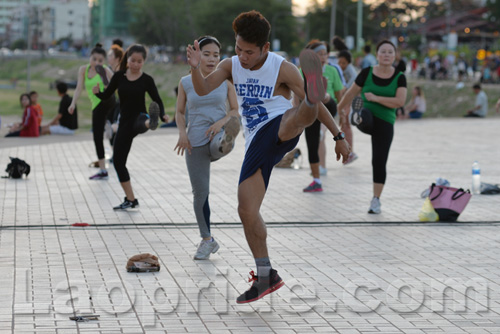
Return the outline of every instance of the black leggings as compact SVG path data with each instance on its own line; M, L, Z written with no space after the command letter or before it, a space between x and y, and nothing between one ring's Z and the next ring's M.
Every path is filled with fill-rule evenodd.
M107 117L109 112L112 112L115 103L114 97L107 100L101 101L96 108L92 109L92 127L94 144L96 149L97 156L99 160L105 158L105 153L103 139L104 141L104 130Z
M390 148L394 134L394 125L388 122L373 116L373 128L371 137L372 149L373 182L378 183L385 184L386 176L386 164L388 159Z
M319 163L319 156L318 151L320 140L320 136L321 122L316 119L313 124L305 129L305 136L307 144L308 150L308 155L309 163L311 164L315 163ZM333 99L330 99L325 105L329 111L333 118L337 113L337 105Z
M148 129L144 123L149 119L148 114L142 113L135 119L120 122L118 130L116 134L113 150L113 163L120 182L126 182L130 180L130 176L126 167L126 163L132 144L133 138L139 134L146 132Z

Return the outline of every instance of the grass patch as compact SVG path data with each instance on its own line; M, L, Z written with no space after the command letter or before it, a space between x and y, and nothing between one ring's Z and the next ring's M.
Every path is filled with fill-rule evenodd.
M50 89L49 84L58 79L76 80L79 67L88 63L88 59L60 59L47 58L43 59L32 59L31 64L31 75L30 90L38 91L39 101L44 113L44 124L53 118L58 113L59 99L56 89ZM9 86L11 78L17 78L17 86L13 89L0 89L0 99L2 103L0 114L8 116L22 116L22 111L19 101L19 96L27 90L27 59L4 59L0 71L0 85ZM175 113L176 99L174 89L178 84L180 78L188 73L188 66L181 65L146 63L143 70L154 78L167 113L172 118ZM80 131L86 131L90 129L92 116L91 104L86 92L82 91L77 103ZM68 90L69 95L73 96L74 90ZM151 100L147 95L148 106Z
M420 85L424 91L427 103L427 111L423 116L427 118L452 117L462 117L468 109L472 108L476 97L471 89L473 82L467 83L463 89L456 89L456 83L451 81L425 81L408 78L408 102L411 97L411 89L416 85ZM54 117L58 110L59 99L55 89L49 89L49 84L57 79L63 79L76 80L79 67L88 63L88 59L64 59L42 58L31 60L31 81L30 90L36 90L39 94L39 100L44 112L44 124ZM0 111L1 115L22 115L19 99L20 94L26 91L26 75L27 59L2 59L2 65L0 69L0 85L9 85L12 78L18 78L16 89L0 89L0 99L2 103ZM175 113L175 107L176 99L174 89L178 84L181 77L188 74L189 66L180 64L160 64L147 62L144 67L145 72L153 76L168 115L172 118ZM90 130L92 114L90 101L85 90L81 95L77 103L79 118L80 131ZM494 112L494 107L496 102L500 96L497 85L482 85L489 98L489 116L500 116ZM73 89L68 93L73 96ZM148 105L151 99L147 97Z

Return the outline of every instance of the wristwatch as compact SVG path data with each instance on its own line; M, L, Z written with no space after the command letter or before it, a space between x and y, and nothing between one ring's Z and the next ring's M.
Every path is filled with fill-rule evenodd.
M344 140L345 136L345 133L344 132L340 132L336 135L338 136L333 137L333 140L336 141L340 140Z

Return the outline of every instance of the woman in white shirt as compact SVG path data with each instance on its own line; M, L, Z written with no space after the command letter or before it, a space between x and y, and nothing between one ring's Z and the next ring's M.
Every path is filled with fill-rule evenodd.
M412 97L405 109L408 118L417 119L422 118L423 113L425 113L426 109L426 103L425 99L424 94L420 86L415 86L412 91Z

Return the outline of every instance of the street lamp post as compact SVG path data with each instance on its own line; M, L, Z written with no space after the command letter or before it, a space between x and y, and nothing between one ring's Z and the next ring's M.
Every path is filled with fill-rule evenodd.
M336 16L336 12L337 2L336 0L332 0L331 16L330 27L330 34L329 45L333 39L335 35Z
M357 24L356 43L357 51L360 52L361 50L362 29L362 25L363 7L363 2L362 0L358 0L357 13Z
M27 21L28 19L27 26L27 79L26 88L28 92L30 91L31 71L31 19L31 11L30 0L27 0Z

